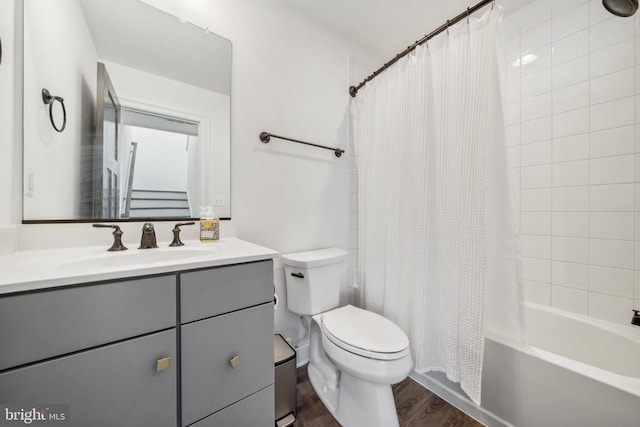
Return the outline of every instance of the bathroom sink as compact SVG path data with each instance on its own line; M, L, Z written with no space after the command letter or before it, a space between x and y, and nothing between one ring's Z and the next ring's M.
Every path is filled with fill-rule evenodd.
M205 249L191 248L161 248L140 250L134 249L118 252L108 252L61 262L57 265L61 268L94 269L153 264L183 261L210 256L216 251L214 247Z

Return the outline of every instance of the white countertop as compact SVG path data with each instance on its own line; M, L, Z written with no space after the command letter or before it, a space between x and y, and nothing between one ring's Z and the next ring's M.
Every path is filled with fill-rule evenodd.
M192 240L184 241L185 246L172 248L168 247L141 250L130 247L128 251L108 252L104 246L19 251L0 257L0 294L28 291L83 283L150 275L270 259L279 256L276 251L235 238L226 238L214 243L204 243Z

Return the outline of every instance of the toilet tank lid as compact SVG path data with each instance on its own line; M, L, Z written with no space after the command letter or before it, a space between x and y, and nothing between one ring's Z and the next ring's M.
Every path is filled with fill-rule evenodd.
M344 250L337 248L329 248L325 249L302 252L281 255L285 265L293 267L302 268L318 267L319 266L332 264L341 262L345 259L347 254Z

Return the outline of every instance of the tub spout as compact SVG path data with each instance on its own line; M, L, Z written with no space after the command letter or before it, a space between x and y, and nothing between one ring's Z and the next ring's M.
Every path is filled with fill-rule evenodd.
M638 310L632 310L634 313L633 318L632 316L631 324L635 325L640 326L640 311Z

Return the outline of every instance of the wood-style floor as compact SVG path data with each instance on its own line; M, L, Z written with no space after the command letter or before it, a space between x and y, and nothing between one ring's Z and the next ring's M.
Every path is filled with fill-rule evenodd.
M393 390L399 421L401 427L435 426L458 427L479 427L483 425L449 404L408 377L402 382L393 386ZM293 427L341 427L326 409L312 388L307 375L306 366L297 370L298 383L297 388L297 407L298 415Z

